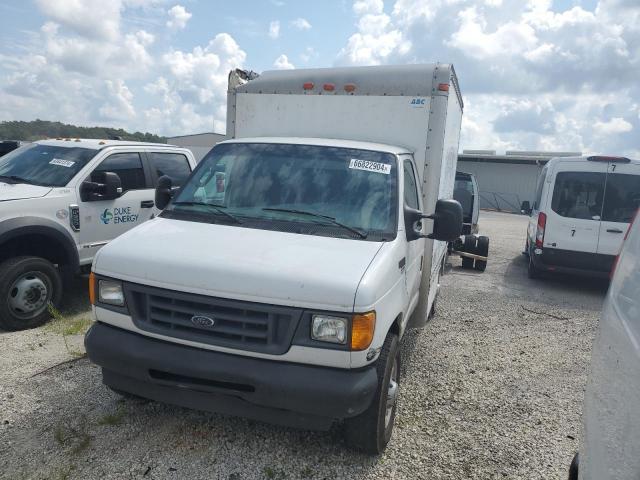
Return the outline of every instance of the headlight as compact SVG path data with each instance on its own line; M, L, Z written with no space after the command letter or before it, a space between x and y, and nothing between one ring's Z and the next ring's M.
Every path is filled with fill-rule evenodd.
M120 282L108 280L101 280L98 281L98 298L99 302L117 306L124 306L124 295L122 285Z
M322 315L313 315L312 320L311 338L315 340L339 344L346 344L348 327L348 320L344 318Z

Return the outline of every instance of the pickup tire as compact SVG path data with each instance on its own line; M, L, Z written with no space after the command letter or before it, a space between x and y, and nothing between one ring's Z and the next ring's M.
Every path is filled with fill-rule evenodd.
M49 304L59 304L62 292L62 281L59 273L52 263L40 257L26 256L21 256L6 260L0 266L0 328L13 331L33 328L44 324L50 317Z
M398 336L390 332L386 338L376 365L378 380L378 386L373 400L369 408L359 415L345 420L345 439L348 446L357 450L371 454L379 454L384 451L392 435L397 405L398 391L400 376L400 353Z

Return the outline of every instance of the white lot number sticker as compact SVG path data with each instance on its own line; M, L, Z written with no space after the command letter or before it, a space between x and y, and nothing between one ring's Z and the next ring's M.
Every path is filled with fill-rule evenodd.
M350 161L349 168L354 169L363 170L373 172L386 174L390 174L391 169L391 165L382 163L374 162L365 160L353 159L353 157Z
M49 163L53 165L57 165L67 167L67 168L71 167L76 163L73 161L56 158L53 158Z

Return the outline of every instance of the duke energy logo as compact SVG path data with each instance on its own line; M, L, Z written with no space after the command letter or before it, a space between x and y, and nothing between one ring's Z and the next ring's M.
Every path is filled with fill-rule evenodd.
M100 217L101 220L105 225L110 223L113 218L113 213L107 209L106 208Z

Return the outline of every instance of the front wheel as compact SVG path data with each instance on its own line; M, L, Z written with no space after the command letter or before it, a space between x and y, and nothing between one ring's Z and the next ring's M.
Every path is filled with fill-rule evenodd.
M395 420L400 376L400 353L398 336L389 332L386 338L376 365L378 378L378 384L375 396L369 408L358 416L345 420L345 438L347 445L355 449L372 454L379 454L383 452L391 438Z
M57 304L60 300L62 289L62 283L60 275L54 265L42 258L36 257L23 256L6 260L0 266L0 328L7 330L21 330L36 327L45 323L50 317L48 307L50 303Z

